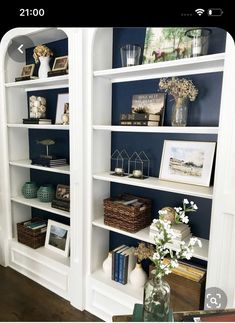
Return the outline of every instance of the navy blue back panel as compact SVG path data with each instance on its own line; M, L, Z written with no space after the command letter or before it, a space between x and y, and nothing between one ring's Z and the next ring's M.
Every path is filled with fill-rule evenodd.
M157 218L159 209L166 206L181 206L182 200L185 198L192 200L197 204L199 209L196 213L189 214L191 228L194 235L202 238L209 239L211 211L211 200L168 192L147 189L133 186L111 183L111 196L115 196L124 192L152 199L153 205L152 214L152 218ZM144 150L150 160L150 176L158 177L161 163L163 145L165 140L211 141L216 142L218 137L214 135L184 134L162 134L140 133L112 133L112 152L116 149L125 149L130 155L135 151L139 152ZM222 73L211 73L198 75L182 76L186 78L191 79L199 91L198 96L194 102L188 102L189 111L188 122L188 126L218 126L219 120L221 93ZM153 80L136 81L132 82L116 83L112 85L112 125L119 125L120 113L131 113L131 108L132 96L136 94L155 93L159 91L159 79L151 79ZM120 47L126 44L138 44L143 48L146 28L114 28L113 35L113 68L121 67ZM225 46L225 31L219 28L212 28L212 33L210 39L208 54L212 54L224 52ZM137 240L116 233L110 232L110 250L123 243L130 245L137 245ZM170 119L173 102L172 97L168 95L166 99L166 105L164 123L165 126L171 126ZM211 183L213 183L213 170Z

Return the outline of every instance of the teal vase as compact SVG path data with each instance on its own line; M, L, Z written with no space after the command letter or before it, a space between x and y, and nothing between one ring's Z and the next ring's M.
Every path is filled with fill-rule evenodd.
M21 191L23 195L26 199L30 199L38 197L37 196L37 194L38 188L35 182L25 182L22 187Z
M50 202L54 199L55 195L55 191L52 185L51 184L41 185L37 192L37 197L41 202L45 202L46 203Z

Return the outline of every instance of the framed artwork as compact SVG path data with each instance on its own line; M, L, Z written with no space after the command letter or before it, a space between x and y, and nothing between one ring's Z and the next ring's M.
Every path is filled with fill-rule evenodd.
M159 178L165 180L180 182L197 185L205 186L209 186L210 184L211 173L216 143L214 142L181 141L169 140L165 140L163 150Z
M56 194L56 199L68 202L70 201L70 186L61 184L59 184L57 185Z
M160 125L163 125L164 120L165 104L166 97L166 93L160 92L159 93L143 94L141 94L133 95L132 100L132 108L131 106L132 113L139 113L156 114L160 115Z
M52 71L56 71L63 70L67 69L68 65L68 56L63 56L55 58L54 63L52 69Z
M57 253L66 257L68 257L69 253L70 232L70 228L69 226L52 220L48 220L47 230L45 243L45 247Z
M63 124L63 115L68 112L69 106L69 93L61 93L63 94L58 94L57 101L57 106L56 113L55 124Z
M36 64L31 64L23 66L21 74L21 77L28 76L32 76L34 71L35 65Z
M190 57L190 49L191 45L184 33L190 28L181 28L177 27L165 28L152 28L148 27L146 30L143 57L143 64L154 63L162 61L174 60L176 59Z

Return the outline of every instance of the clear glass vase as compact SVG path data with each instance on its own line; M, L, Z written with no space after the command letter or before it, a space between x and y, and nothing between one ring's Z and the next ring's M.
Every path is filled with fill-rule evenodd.
M172 126L185 126L187 125L188 109L188 102L187 98L182 98L180 97L175 100L175 101L172 108L171 122Z
M170 287L168 283L162 279L154 277L150 280L148 280L144 287L144 304L143 321L148 322L161 322L168 321L169 312L170 304Z

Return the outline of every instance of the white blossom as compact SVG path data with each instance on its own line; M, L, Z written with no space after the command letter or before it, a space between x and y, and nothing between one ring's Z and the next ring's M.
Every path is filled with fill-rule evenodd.
M183 202L183 204L189 204L189 203L188 199L184 199Z

